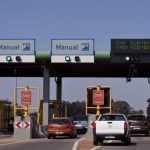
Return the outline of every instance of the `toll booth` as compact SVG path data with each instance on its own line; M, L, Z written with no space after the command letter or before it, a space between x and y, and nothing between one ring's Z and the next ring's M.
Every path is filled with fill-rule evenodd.
M59 111L61 108L62 107L58 104L57 100L49 100L49 113L50 119L54 117L58 117L59 115ZM43 100L41 100L40 103L40 112L39 110L40 113L39 124L42 125L42 122L43 118L42 120L43 114Z
M13 107L12 103L5 100L1 100L0 103L0 133L1 133L13 132L13 122L14 118L13 113Z

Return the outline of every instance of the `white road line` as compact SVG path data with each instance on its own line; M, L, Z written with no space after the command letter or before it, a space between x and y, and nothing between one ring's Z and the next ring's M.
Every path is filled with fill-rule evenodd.
M13 141L9 143L1 144L0 145L1 146L13 144L17 144L27 142L37 142L40 140L35 139L31 139L22 141L13 142ZM46 139L42 139L42 140L39 141L43 141ZM9 140L10 140L10 139L9 138Z
M85 139L86 138L82 138L78 140L77 140L73 146L72 150L77 150L78 144L79 142Z
M101 147L102 146L97 146L91 149L89 150L96 150L96 149Z
M12 139L6 139L8 138L4 139L0 139L0 141L5 141L10 140Z
M8 145L13 144L17 144L27 142L31 140L26 140L24 141L14 142L2 144L0 144L0 146Z

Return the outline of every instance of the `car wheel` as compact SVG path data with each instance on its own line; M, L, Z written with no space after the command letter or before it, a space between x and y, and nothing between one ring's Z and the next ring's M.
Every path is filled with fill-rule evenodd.
M145 133L145 136L149 136L149 131Z
M56 138L53 134L52 138L55 139Z
M103 144L103 139L99 139L100 146L101 145Z
M50 135L46 138L51 139L51 136Z
M98 145L98 140L96 136L94 134L93 136L93 145Z
M76 135L75 133L74 138L77 138L77 134Z
M72 133L70 136L70 138L75 138L75 134Z

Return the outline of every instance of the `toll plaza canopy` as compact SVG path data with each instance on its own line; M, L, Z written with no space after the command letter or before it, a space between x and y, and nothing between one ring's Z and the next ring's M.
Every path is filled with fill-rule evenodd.
M110 58L110 51L95 51L94 58L94 63L79 63L81 62L75 63L51 63L51 56L50 51L36 51L35 59L35 63L10 63L12 62L6 63L0 63L0 77L43 77L43 67L48 67L50 71L50 76L53 77L126 77L130 76L135 77L149 77L150 75L150 63L134 63L136 64L128 63L111 63Z

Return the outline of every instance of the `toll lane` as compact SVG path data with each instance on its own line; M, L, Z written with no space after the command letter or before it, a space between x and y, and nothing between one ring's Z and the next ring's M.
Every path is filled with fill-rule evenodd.
M81 138L79 137L74 139L70 139L66 137L59 137L55 139L35 139L27 141L14 141L16 142L12 144L9 140L9 143L4 142L4 144L0 143L0 149L7 150L14 150L18 149L23 150L72 150L73 147L75 142Z
M108 140L110 141L105 141L103 145L96 148L95 146L95 149L98 150L138 150L149 149L150 145L150 137L146 137L142 135L135 135L137 136L132 136L131 140L132 140L130 145L129 146L125 146L124 143L119 142L121 141L114 141Z

